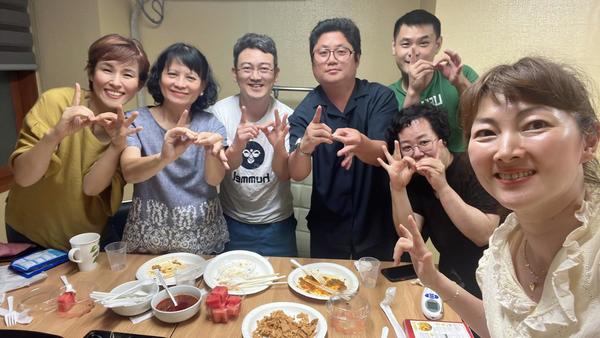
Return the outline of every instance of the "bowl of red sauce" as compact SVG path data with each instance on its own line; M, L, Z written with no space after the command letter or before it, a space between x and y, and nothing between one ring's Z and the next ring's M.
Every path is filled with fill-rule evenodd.
M158 293L152 298L151 305L154 316L163 322L172 323L176 323L184 321L196 315L200 310L202 295L200 289L189 285L179 285L168 288L178 303L176 307L164 289Z

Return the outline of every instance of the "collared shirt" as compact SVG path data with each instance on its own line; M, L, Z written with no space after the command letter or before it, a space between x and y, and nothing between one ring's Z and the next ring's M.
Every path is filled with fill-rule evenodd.
M537 304L528 297L516 277L510 249L513 239L520 237L521 227L515 213L510 214L504 223L495 231L490 239L490 244L480 261L477 273L477 279L482 291L486 318L491 337L600 337L600 325L597 318L600 313L600 219L600 186L586 183L586 200L574 216L583 224L572 231L566 238L562 246L553 259L545 279L541 299Z
M338 157L337 152L344 146L339 141L332 144L319 144L312 155L313 163L312 167L313 183L310 212L307 217L308 225L312 236L319 236L334 245L348 247L348 255L381 244L381 252L385 253L387 259L391 259L394 245L397 236L393 225L388 176L384 169L364 163L355 157L349 171L341 167L342 157ZM289 119L290 125L290 152L297 147L296 141L303 136L315 113L317 106L321 105L323 109L321 120L334 131L339 128L353 128L374 140L385 140L387 129L392 118L398 109L393 92L381 84L356 79L354 90L343 112L338 109L327 97L321 86L317 87L306 96Z

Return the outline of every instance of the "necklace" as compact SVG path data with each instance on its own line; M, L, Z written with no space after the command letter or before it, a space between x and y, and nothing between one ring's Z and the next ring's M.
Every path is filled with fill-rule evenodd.
M528 260L527 255L527 239L525 239L523 247L523 256L525 264L525 266L531 276L531 280L529 281L528 286L531 292L533 292L536 288L538 286L538 282L540 278L533 270Z

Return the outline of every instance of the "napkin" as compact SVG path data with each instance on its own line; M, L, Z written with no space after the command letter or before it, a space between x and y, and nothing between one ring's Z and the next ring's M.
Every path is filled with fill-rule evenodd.
M47 273L43 272L29 278L24 277L12 271L8 268L8 264L0 267L0 281L3 281L0 284L0 292L6 292L27 286L28 286L36 282L47 278Z
M22 324L28 324L32 322L33 318L34 317L28 316L28 311L30 310L25 310L25 311L18 313L17 322L17 323ZM8 312L8 310L3 308L0 308L0 316L4 317Z
M150 318L153 316L153 312L152 310L148 310L148 311L142 314L136 316L130 317L130 319L133 324L137 324Z

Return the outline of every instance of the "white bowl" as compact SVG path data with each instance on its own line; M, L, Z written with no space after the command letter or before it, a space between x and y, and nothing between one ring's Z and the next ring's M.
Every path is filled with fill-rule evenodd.
M159 287L157 283L153 283L146 285L144 285L139 289L149 294L137 304L128 306L124 306L111 308L112 311L120 315L125 316L134 316L142 313L150 309L151 305L150 305L152 298L159 292ZM114 293L118 293L124 291L129 288L141 282L136 280L123 283L114 288L109 292Z
M156 307L160 302L169 297L165 290L163 290L158 293L152 298L151 305L154 316L163 322L172 323L176 323L184 321L192 317L199 312L202 298L201 290L196 287L187 285L179 285L168 288L175 298L175 296L184 294L196 297L198 300L189 307L178 311L162 311L157 309Z

